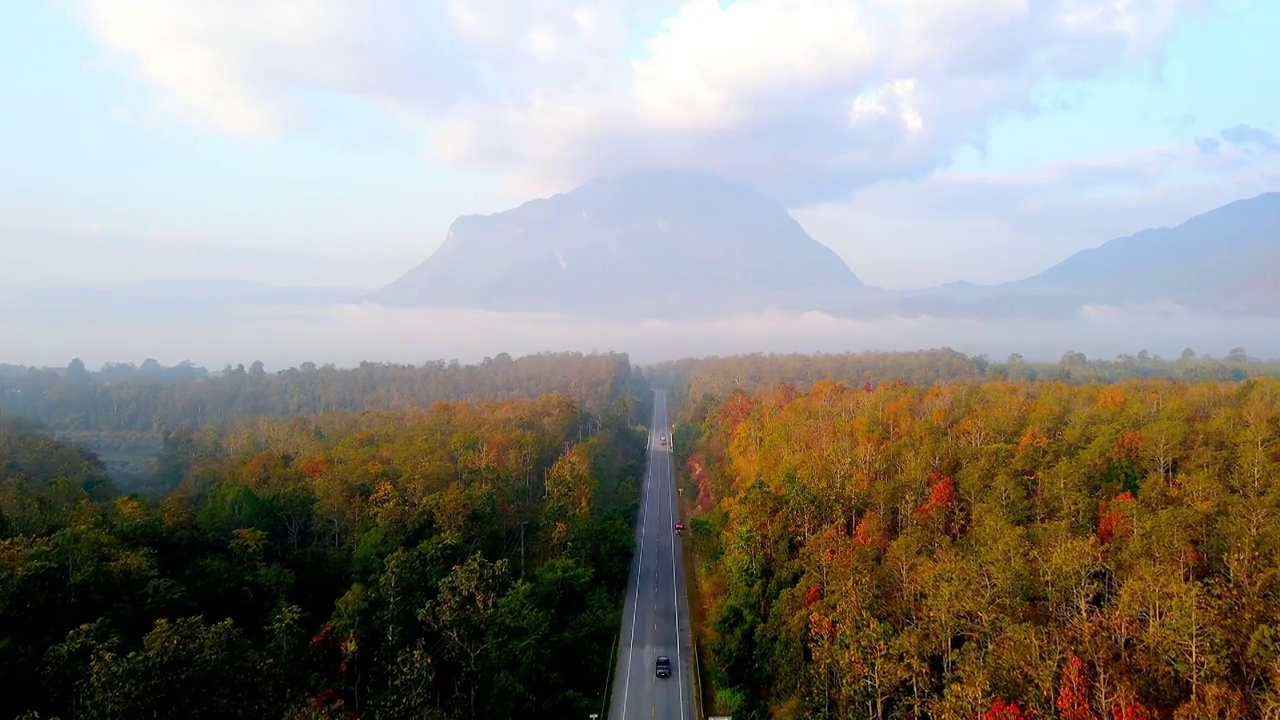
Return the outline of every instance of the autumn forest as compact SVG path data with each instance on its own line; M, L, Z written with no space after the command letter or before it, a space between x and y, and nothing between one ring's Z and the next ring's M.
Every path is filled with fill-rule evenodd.
M307 414L268 405L261 399L278 397L289 377L234 376L206 383L183 377L112 381L76 372L33 378L53 385L35 414L41 421L113 426L222 408L224 424L199 423L189 414L178 427L164 427L152 476L126 495L94 455L58 440L48 428L6 414L0 426L0 592L0 716L35 718L408 718L583 717L601 703L633 539L631 531L645 444L639 421L649 400L624 356L534 358L467 370L369 368L313 375L317 396L333 391L335 399Z
M705 710L736 719L1101 720L1280 719L1280 367L1233 353L1220 362L1191 353L1171 362L1143 353L1100 362L1072 352L1052 364L931 352L744 356L634 366L624 353L501 356L476 364L306 366L270 373L259 364L212 373L194 366L0 368L0 711L0 717L83 719L567 718L603 712L631 557L653 387L669 389L692 609Z
M857 384L822 379L802 387L769 375L770 362L757 362L757 377L721 398L711 388L725 385L724 372L694 373L675 437L693 506L691 530L717 709L736 718L938 718L1112 720L1280 717L1280 383L1271 377L1235 382L1154 379L1018 381L1007 377L948 380L921 355L906 364L927 381L909 383L886 372ZM960 357L940 355L966 376Z

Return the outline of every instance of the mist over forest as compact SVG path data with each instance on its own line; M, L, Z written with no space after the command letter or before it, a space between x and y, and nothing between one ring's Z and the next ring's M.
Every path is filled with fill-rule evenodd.
M1260 358L1280 357L1280 340L1273 317L1211 316L1173 308L1091 308L1069 321L1019 320L977 320L889 317L873 320L839 319L817 313L748 315L720 320L683 321L676 316L634 323L454 310L402 309L365 304L327 307L246 308L227 318L148 324L13 325L0 340L0 361L17 364L61 366L76 356L95 369L107 362L140 361L150 356L170 364L185 360L213 368L260 360L276 370L309 361L351 367L364 360L416 363L442 358L472 362L503 352L519 355L546 351L624 350L638 362L653 362L689 356L726 355L756 352L839 352L869 350L906 350L947 345L968 354L1003 358L1015 352L1034 359L1055 360L1070 349L1103 360L1143 350L1174 358L1187 346L1219 358L1237 346Z

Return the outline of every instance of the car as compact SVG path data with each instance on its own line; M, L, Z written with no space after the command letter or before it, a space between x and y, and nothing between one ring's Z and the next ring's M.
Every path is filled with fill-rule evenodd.
M656 660L656 677L669 677L671 674L671 664L669 656L658 656Z

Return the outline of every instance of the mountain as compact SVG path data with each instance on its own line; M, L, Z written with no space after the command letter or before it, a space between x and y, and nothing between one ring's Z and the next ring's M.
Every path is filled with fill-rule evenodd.
M1091 303L1112 303L1169 301L1190 306L1241 312L1280 313L1280 193L1272 192L1226 205L1190 219L1174 228L1147 229L1128 237L1114 239L1098 247L1079 251L1064 261L1032 277L998 286L1003 293L1047 294Z
M384 305L458 307L504 311L539 311L620 316L675 312L724 313L776 308L803 309L840 302L864 287L857 277L833 251L812 239L779 201L759 194L747 186L706 174L676 171L656 171L609 178L597 178L573 190L492 215L460 217L451 225L444 243L427 260L369 298Z
M1065 260L1031 277L1007 283L986 285L959 281L930 288L880 293L893 296L876 304L856 307L851 314L895 314L987 320L1015 318L1064 319L1078 314L1083 306L1094 304L1120 305L1172 303L1197 310L1269 316L1280 315L1280 193L1269 193L1237 201L1194 217L1177 226L1148 229L1076 253Z

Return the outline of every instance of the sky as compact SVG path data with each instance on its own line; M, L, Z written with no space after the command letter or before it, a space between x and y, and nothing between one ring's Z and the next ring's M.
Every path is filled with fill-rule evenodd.
M811 236L835 249L865 283L892 288L922 287L950 281L999 282L1032 274L1082 248L1153 226L1171 225L1232 200L1280 189L1280 96L1266 89L1280 58L1280 4L1270 0L527 0L221 0L31 0L0 9L0 13L0 286L100 285L150 279L248 279L279 284L378 287L429 256L458 215L498 212L528 199L570 189L587 178L663 164L715 171L782 198Z

